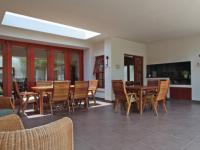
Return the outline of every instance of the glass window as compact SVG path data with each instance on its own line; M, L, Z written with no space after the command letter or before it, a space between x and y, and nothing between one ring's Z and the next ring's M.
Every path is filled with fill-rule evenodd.
M70 62L71 60L70 64L71 68L70 66L70 79L73 84L75 80L76 81L79 80L79 53L77 52L71 52L71 57Z
M19 85L20 90L23 91L27 89L27 82L26 84L27 78L27 70L26 72L27 66L27 58L26 60L27 53L27 49L25 47L17 46L12 46L12 61L13 79L17 81Z
M2 69L3 64L1 63L3 63L2 54L3 45L0 44L0 95L4 94L3 93L3 82L2 84L3 79L2 81L3 75L3 67Z
M54 72L55 80L64 80L64 73L65 75L64 71L65 67L64 66L64 52L59 51L55 51L55 57Z
M36 47L35 52L35 77L36 81L43 80L41 81L47 80L47 51L44 49L37 49Z

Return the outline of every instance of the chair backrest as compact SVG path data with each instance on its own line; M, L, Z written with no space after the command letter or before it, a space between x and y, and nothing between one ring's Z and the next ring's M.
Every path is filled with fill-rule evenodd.
M159 81L161 80L152 79L154 80L147 80L147 85L150 86L159 86Z
M168 80L162 80L158 82L160 83L159 84L158 93L156 97L157 102L158 101L162 100L166 100L167 94L169 87L169 85L170 81Z
M89 89L92 90L93 94L95 94L98 86L98 80L90 80L89 83Z
M53 85L53 81L37 81L36 84L36 86L52 86Z
M17 99L21 99L20 93L19 86L17 82L18 81L13 81L13 85L14 93L14 97Z
M74 149L73 132L73 124L71 119L66 117L65 117L61 119L45 125L29 129L23 129L23 127L19 127L19 129L14 131L6 131L0 132L0 142L1 140L0 149L3 150L54 150L72 150ZM13 127L15 122L11 120L6 119L4 120L6 121L0 119L0 121L3 122L12 124Z
M128 101L126 89L123 81L121 80L112 80L112 86L115 97L115 99L117 99L121 101L127 102Z
M73 96L74 99L84 99L88 97L88 91L89 85L89 81L75 81L74 91Z
M52 101L64 101L69 99L70 87L70 81L54 81L53 86L53 92Z

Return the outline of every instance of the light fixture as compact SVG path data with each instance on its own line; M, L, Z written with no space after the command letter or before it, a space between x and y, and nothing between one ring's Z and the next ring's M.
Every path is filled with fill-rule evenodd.
M106 67L108 67L108 62L109 56L106 56Z
M27 16L14 13L10 12L5 12L2 22L2 25L5 25L13 27L21 28L29 30L36 31L53 34L63 36L80 39L86 40L87 39L100 35L100 33L95 32L83 29L70 26L53 22L40 19Z

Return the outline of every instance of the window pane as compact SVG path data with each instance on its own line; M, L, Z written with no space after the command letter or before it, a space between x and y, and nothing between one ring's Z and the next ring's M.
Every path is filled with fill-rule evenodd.
M64 80L64 53L59 51L56 51L55 54L55 59L54 70L55 80Z
M124 66L124 81L127 81L127 75L128 77L127 72L127 66Z
M130 66L130 81L134 81L134 65L130 65L129 68Z
M26 58L27 54L26 56L27 51L25 47L17 46L13 46L12 49L12 67L13 75L13 79L17 81L19 85L20 90L23 91L27 89L26 84L26 80L27 76L26 76L27 60Z
M3 63L2 57L2 53L3 45L0 44L0 95L2 95L3 91L3 83L2 82L3 72L2 65L3 67L2 63Z
M75 52L71 52L71 61L70 59L71 63L70 61L71 68L70 73L71 78L71 82L74 83L74 81L79 80L79 53Z
M47 80L47 53L45 49L35 49L35 77L36 81L43 80Z

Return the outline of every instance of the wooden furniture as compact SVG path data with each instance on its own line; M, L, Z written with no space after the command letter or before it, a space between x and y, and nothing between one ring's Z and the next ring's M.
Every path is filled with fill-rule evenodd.
M18 100L20 105L19 106L18 112L19 114L21 109L24 114L24 111L27 107L28 103L32 103L33 105L33 109L36 110L38 106L37 97L37 93L31 92L21 92L20 93L18 84L15 80L14 83L14 91L15 99L17 99Z
M32 88L32 90L33 90L37 93L39 94L39 98L40 108L40 114L43 114L44 112L44 105L43 107L44 103L43 102L45 93L53 90L53 86L35 86L30 88Z
M164 80L166 81L159 81L159 86L158 93L157 95L153 97L152 101L152 105L155 112L158 117L157 107L158 109L158 103L161 102L162 102L164 110L165 110L166 113L167 111L166 104L166 100L167 94L169 87L169 83L170 81L168 80Z
M0 139L1 143L0 146L0 150L74 150L73 133L73 124L71 119L67 117L65 117L61 119L45 125L29 129L25 129L20 118L17 115L13 114L12 115L8 115L3 117L0 117Z
M72 108L74 113L74 108L75 104L79 104L77 103L83 101L81 100L85 101L85 108L87 111L88 107L88 94L89 82L87 81L75 81L75 83L73 91L71 92Z
M150 90L156 90L159 88L156 86L126 86L126 89L138 91L137 93L139 93L139 109L141 116L143 112L143 96L145 92L145 91Z
M68 110L70 111L69 97L70 91L70 81L55 81L53 84L53 91L51 100L50 101L51 111L52 115L53 113L52 105L59 102L65 102L63 103L67 102L68 106Z
M15 103L12 97L10 97L0 96L0 109L12 109L14 112L15 107Z
M15 109L15 103L13 98L11 97L0 96L0 116L2 116L14 113Z
M192 88L190 87L170 87L170 98L174 100L192 100Z
M90 80L89 83L88 95L89 99L91 96L93 100L95 105L96 105L96 101L95 96L98 85L98 80Z
M138 98L136 93L127 93L125 86L122 80L112 80L112 84L113 90L115 97L115 103L114 108L116 112L117 110L119 102L120 103L125 104L126 108L126 115L129 115L130 110L131 106L131 104L135 102L135 104L136 102L138 107L138 102L139 98Z

